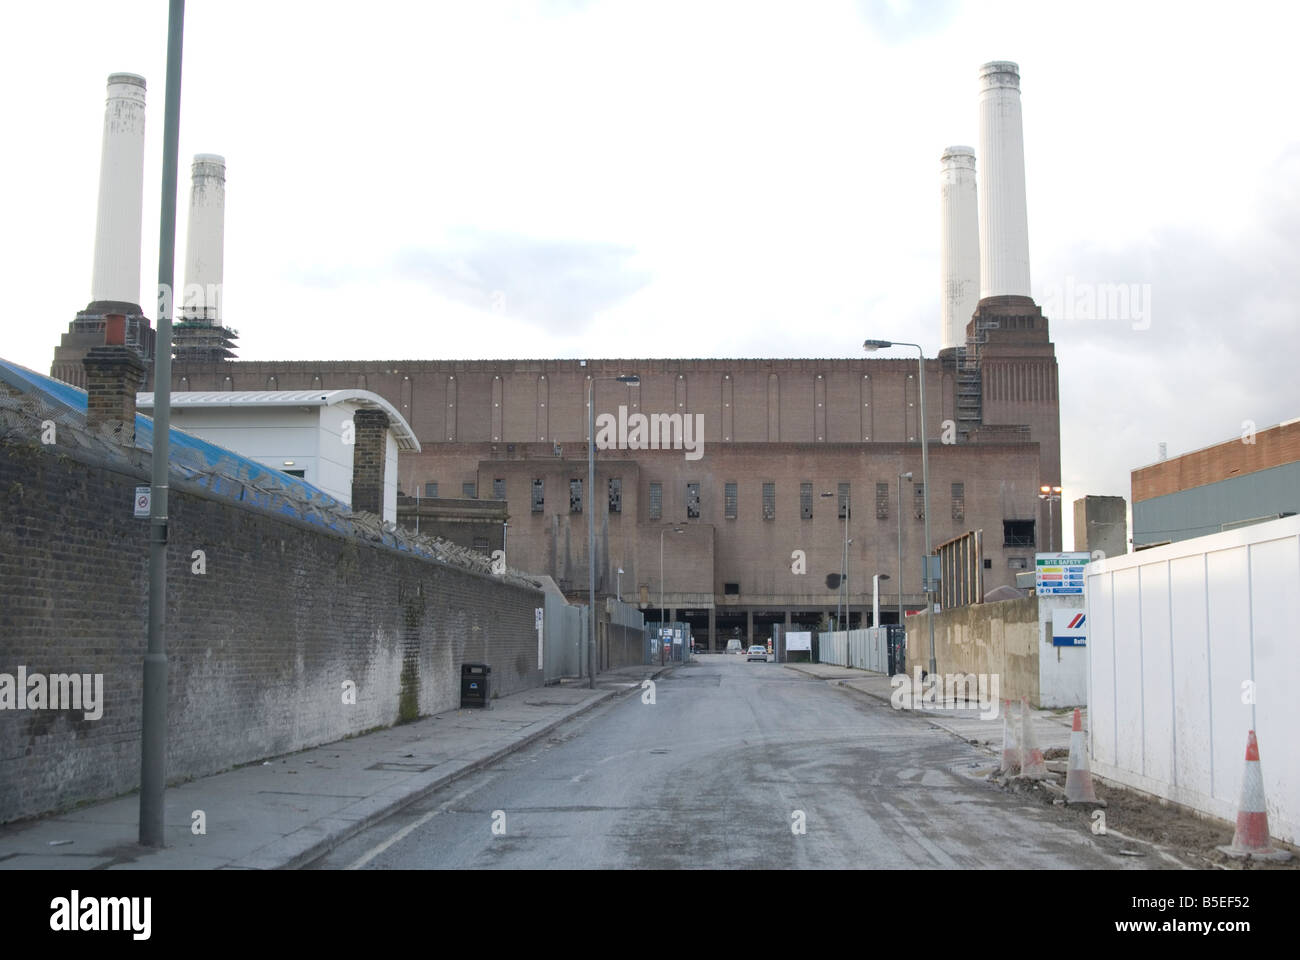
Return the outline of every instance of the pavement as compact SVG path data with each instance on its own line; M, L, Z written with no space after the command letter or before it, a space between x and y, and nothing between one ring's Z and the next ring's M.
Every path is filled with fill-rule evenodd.
M924 704L911 676L909 684L916 695L906 704L908 698L900 695L898 699L905 703L897 709L920 714L931 724L967 742L985 749L994 755L1000 755L1003 743L1003 705L998 702L996 715L976 709L958 708L950 701ZM822 680L834 686L890 702L897 688L889 675L861 669L814 663L785 663L785 668ZM1044 752L1057 747L1068 751L1074 710L1037 709L1030 707L1030 717L1038 745ZM1012 704L1011 720L1019 721L1020 705ZM1087 711L1085 706L1081 711L1084 730L1087 731Z
M166 845L160 849L138 845L139 797L133 794L58 814L0 826L0 869L294 869L321 857L341 843L453 781L473 773L545 737L562 724L621 695L638 690L644 680L671 672L675 666L638 665L600 673L593 690L576 681L536 688L493 700L490 708L455 710L281 757L272 758L167 788L165 796ZM201 815L204 832L196 833Z

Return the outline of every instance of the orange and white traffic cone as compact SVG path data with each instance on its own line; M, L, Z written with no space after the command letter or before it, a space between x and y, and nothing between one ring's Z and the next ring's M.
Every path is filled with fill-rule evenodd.
M1020 753L1015 731L1015 726L1010 717L1011 713L1011 704L1010 700L1003 700L1004 744L999 772L1008 775L1018 772L1020 765Z
M1033 722L1026 696L1021 699L1021 733L1020 742L1022 754L1020 776L1032 779L1044 779L1049 776L1042 750L1038 747L1036 737L1033 731Z
M1249 730L1245 758L1245 767L1235 832L1231 845L1217 847L1222 852L1233 857L1285 861L1291 858L1290 852L1270 847L1265 798L1258 746L1255 731Z
M1096 796L1090 772L1087 749L1082 729L1080 708L1074 710L1069 753L1068 767L1065 788L1065 803L1090 803L1104 805Z

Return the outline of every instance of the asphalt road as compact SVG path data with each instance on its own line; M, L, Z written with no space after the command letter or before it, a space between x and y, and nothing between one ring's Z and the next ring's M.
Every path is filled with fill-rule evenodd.
M1102 842L1044 808L988 785L974 773L991 765L987 755L912 715L893 711L887 703L842 690L772 663L747 662L739 656L713 655L658 680L654 704L645 704L639 690L562 727L552 737L430 796L341 846L312 867L368 869L455 868L844 868L951 869L984 868L1131 869L1158 866L1119 854L1120 844Z

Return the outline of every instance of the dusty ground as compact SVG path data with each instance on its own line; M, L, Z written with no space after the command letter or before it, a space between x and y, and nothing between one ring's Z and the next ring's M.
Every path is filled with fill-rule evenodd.
M1233 826L1204 818L1176 806L1131 790L1109 786L1093 780L1097 797L1105 802L1105 823L1109 834L1140 841L1153 847L1144 852L1141 845L1134 845L1134 853L1171 856L1187 866L1200 869L1300 870L1300 849L1275 842L1274 846L1290 850L1294 857L1287 863L1278 864L1253 860L1237 860L1218 851L1217 846L1230 844L1233 836ZM1063 805L1055 802L1057 795L1049 790L1019 779L1008 782L990 778L990 784L1037 800L1054 811L1064 820L1076 822L1081 830L1091 831L1094 823L1091 805ZM1047 759L1067 756L1069 751L1053 750L1047 753ZM1056 775L1053 782L1063 786L1064 775Z

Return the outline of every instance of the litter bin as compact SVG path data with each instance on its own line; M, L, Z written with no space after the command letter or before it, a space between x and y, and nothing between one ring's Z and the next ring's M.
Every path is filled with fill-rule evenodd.
M488 707L490 695L490 680L491 666L481 663L464 663L462 667L460 707Z

